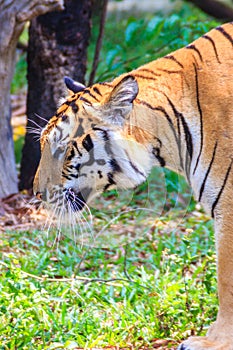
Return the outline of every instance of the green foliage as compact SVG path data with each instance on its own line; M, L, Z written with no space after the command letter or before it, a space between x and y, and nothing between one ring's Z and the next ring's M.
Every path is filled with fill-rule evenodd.
M17 49L16 56L16 65L14 74L11 86L11 93L16 93L27 85L27 80L26 78L27 74L27 70L26 53L22 53L21 49ZM25 26L25 27L19 39L19 44L23 45L26 47L28 40L28 26Z
M15 158L16 164L20 164L21 160L21 155L23 147L24 141L24 136L20 136L22 137L16 138L18 139L14 141L14 148Z
M117 31L116 28L116 20L113 16L109 18L106 24L103 46L101 53L101 57L95 80L100 81L108 80L120 74L131 70L141 65L153 60L190 43L206 32L220 24L216 20L212 20L197 9L189 5L182 5L181 9L174 14L166 17L162 15L145 14L144 18L138 18L130 16L117 22ZM94 46L96 39L97 31L94 30L91 44L89 50L89 65L92 61L92 54L94 50Z
M11 93L17 93L20 89L24 88L27 84L26 73L27 75L27 69L26 54L20 54L16 63L15 73L12 81L11 88Z

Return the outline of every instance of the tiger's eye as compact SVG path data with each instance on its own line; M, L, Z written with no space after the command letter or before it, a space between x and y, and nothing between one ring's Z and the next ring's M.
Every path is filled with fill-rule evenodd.
M61 120L64 121L69 117L65 114L64 113L61 117Z

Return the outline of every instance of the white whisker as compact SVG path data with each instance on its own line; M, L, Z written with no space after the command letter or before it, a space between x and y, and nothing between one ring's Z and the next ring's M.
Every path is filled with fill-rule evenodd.
M47 207L49 208L48 210L50 215L48 215L46 222L44 226L44 230L45 229L47 225L47 227L46 234L47 232L47 237L49 236L49 232L54 221L54 218L56 218L56 214L58 206L58 204L54 205L56 206L49 207L51 206ZM52 212L51 210L52 208Z
M90 238L92 242L94 237L93 226L93 218L89 206L83 201L75 195L75 193L64 191L54 191L53 195L50 197L49 204L47 204L49 213L44 224L43 230L46 231L48 237L54 223L56 222L56 229L57 235L53 243L53 247L59 242L62 233L73 239L76 244L78 238L78 240L82 246L90 240ZM38 200L34 199L33 198L33 202L38 203Z
M26 127L26 129L29 134L33 134L33 140L35 140L37 142L40 140L41 134L40 130L38 130L34 128L30 127Z
M33 120L29 118L28 117L28 121L32 123L37 126L38 129L42 131L43 129L43 127Z
M33 133L39 135L41 135L41 130L37 128L29 126L27 126L26 129L29 133Z
M36 113L33 114L40 119L40 120L45 121L46 125L48 122L48 120Z

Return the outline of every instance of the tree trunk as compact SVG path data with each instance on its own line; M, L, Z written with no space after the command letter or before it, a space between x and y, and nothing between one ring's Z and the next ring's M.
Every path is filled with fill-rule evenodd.
M104 34L105 23L106 19L107 11L108 0L97 0L99 1L93 0L93 9L95 13L95 15L93 19L98 18L99 32L98 37L96 43L95 51L93 61L91 72L90 71L89 84L87 85L93 85L95 76L98 65L101 47Z
M91 0L65 0L65 10L59 13L50 13L34 19L31 23L29 33L28 62L28 86L27 111L29 132L26 133L21 165L20 184L20 189L31 189L34 177L40 158L40 149L39 142L35 142L35 136L30 132L30 128L37 128L36 125L43 127L49 119L55 112L61 96L67 95L63 79L66 74L79 82L83 83L86 71L87 49L89 41L91 24Z
M8 1L4 0L0 0L0 87L1 85L0 94L0 149L0 199L18 191L17 180L17 174L15 165L13 141L10 120L11 116L10 105L10 87L15 65L15 56L17 41L24 27L25 22L37 15L44 13L50 10L62 10L62 0L49 0L45 1L35 0L30 1L26 0L14 0Z
M215 0L185 0L192 3L198 7L203 11L208 14L218 19L226 21L232 21L233 19L233 9L232 7L225 4L221 1Z

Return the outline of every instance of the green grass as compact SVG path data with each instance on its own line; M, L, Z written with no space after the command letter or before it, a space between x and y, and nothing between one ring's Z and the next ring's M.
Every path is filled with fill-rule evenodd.
M39 231L27 232L6 232L0 236L1 251L0 336L0 349L60 349L87 348L111 346L141 348L145 346L150 347L157 338L170 340L171 347L189 334L204 334L209 324L215 318L217 305L216 292L216 273L212 221L195 207L193 200L188 208L183 204L185 196L179 193L180 189L189 189L182 178L176 186L171 186L167 177L165 205L163 197L159 198L160 191L144 185L133 193L131 206L144 207L146 197L150 204L160 201L164 209L158 220L154 215L135 215L127 213L111 226L107 227L103 234L103 240L96 240L92 247L77 237L76 241L52 231L48 234ZM107 215L100 199L100 210L95 209L95 232L103 228ZM124 206L124 196L116 197L112 194L111 198L105 198L106 207L116 204ZM136 237L128 239L127 245L121 236L128 237L130 226L135 228ZM154 174L161 189L164 185L161 171L156 170ZM120 231L119 241L110 239Z
M0 339L1 349L37 349L68 348L69 342L74 342L76 347L88 347L114 345L125 347L131 344L136 348L151 343L156 337L177 340L182 339L185 334L202 334L215 316L217 306L212 224L204 215L194 217L188 216L176 230L170 230L168 217L155 227L151 227L150 234L134 241L129 246L125 257L125 247L105 248L81 248L72 241L65 237L54 248L52 235L48 238L37 231L24 233L8 232L1 237L2 262L1 275L0 313L1 317ZM87 281L80 280L62 281L62 277L72 279L75 275L87 277ZM117 279L108 284L94 279L108 280ZM45 277L37 280L36 276Z

